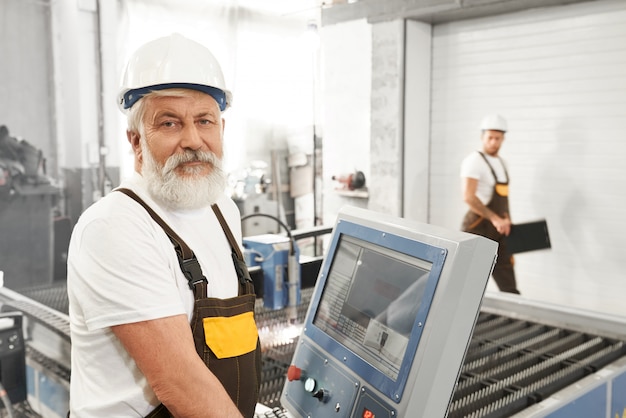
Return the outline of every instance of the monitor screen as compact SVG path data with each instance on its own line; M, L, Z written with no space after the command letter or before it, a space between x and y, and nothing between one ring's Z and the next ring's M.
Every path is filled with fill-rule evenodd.
M425 288L432 263L378 246L354 237L343 235L339 241L313 324L371 364L375 364L380 371L391 379L396 381Z

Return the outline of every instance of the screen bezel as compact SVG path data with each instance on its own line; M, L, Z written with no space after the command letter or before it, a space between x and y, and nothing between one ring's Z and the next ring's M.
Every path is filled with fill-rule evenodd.
M388 232L375 229L345 220L340 220L335 227L329 247L319 274L315 290L312 296L310 312L307 316L303 333L339 362L345 365L373 387L398 404L401 400L415 355L442 270L447 253L445 248L438 247ZM313 324L333 261L333 257L341 240L343 235L356 238L379 247L423 260L432 264L415 322L412 329L404 356L402 360L397 379L393 380L381 371Z

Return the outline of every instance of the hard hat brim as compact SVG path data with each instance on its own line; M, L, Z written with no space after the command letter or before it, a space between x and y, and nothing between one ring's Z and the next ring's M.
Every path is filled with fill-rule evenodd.
M123 109L126 110L130 109L134 104L144 96L152 91L153 91L177 88L190 89L203 92L209 95L215 99L221 111L225 111L230 104L230 98L228 93L221 89L214 87L205 85L189 83L164 83L166 84L161 84L132 89L127 90L120 95L120 104Z

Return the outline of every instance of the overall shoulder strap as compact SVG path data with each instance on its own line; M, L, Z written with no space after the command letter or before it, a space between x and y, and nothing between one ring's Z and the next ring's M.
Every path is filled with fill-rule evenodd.
M115 190L125 194L140 204L149 213L153 220L161 226L174 246L179 262L181 269L188 281L190 289L195 293L202 292L208 282L204 276L198 261L195 255L188 245L178 236L160 216L135 193L131 190L126 188L119 188ZM204 290L203 294L206 294L206 290Z
M481 156L488 166L496 182L497 183L498 183L498 179L496 174L492 166L489 162L487 158L484 154L483 152L479 151L478 152ZM509 180L509 178L508 173L505 165L500 157L497 157L500 161L504 171L506 179L507 184Z
M211 206L232 248L236 253L238 259L243 260L243 255L241 252L238 244L219 207L217 204L214 204Z
M254 293L251 277L246 265L243 255L235 238L222 213L217 204L213 204L212 208L231 246L231 254L240 285L240 294Z

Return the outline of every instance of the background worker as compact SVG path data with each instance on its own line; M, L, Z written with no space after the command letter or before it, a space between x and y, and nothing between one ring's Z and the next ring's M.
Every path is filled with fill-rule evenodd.
M507 130L507 122L501 115L495 114L484 117L481 124L481 132L482 150L473 152L464 159L461 165L461 171L463 200L469 207L462 224L462 230L468 232L484 236L499 243L497 261L492 275L499 289L504 292L515 293L519 294L515 277L513 256L507 249L505 237L509 235L511 228L511 222L508 199L509 193L509 177L505 162L498 154L504 141Z
M72 344L72 370L70 396L70 415L77 417L253 417L260 383L260 347L253 314L255 297L249 276L241 258L241 232L240 215L235 203L225 195L226 176L222 169L224 123L222 113L231 103L231 93L226 89L220 65L206 47L176 34L146 43L132 55L124 75L119 104L128 119L127 137L134 154L135 175L86 210L81 216L72 234L68 257L68 282L69 310Z

